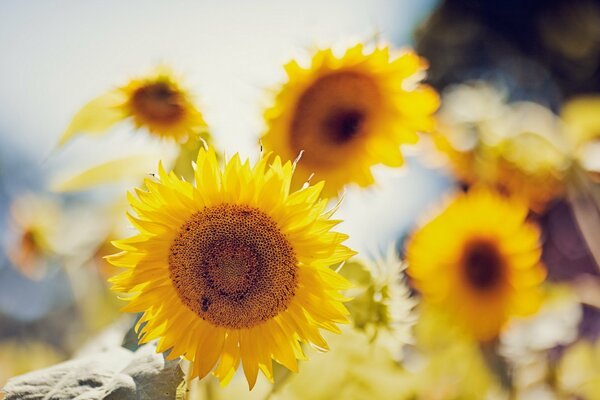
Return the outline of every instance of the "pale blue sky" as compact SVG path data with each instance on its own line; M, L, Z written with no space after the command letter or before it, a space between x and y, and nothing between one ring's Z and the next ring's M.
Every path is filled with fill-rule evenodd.
M283 1L279 0L233 1L68 0L50 0L0 1L0 134L15 136L19 142L29 145L35 154L46 155L75 111L87 100L164 60L184 74L192 91L196 93L220 147L233 151L247 151L261 129L260 114L266 102L265 90L283 79L282 64L308 48L370 38L380 31L382 39L402 45L410 43L410 32L435 1L383 0Z

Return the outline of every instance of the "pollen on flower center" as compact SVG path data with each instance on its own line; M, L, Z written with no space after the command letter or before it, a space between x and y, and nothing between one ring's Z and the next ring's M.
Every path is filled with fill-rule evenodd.
M463 256L463 262L466 278L469 284L476 289L481 290L489 289L495 286L500 280L502 276L503 263L502 258L498 251L497 246L492 242L488 240L483 240L474 240L467 244Z
M260 266L254 249L239 242L223 240L215 244L211 252L206 255L206 270L203 272L211 287L214 287L222 296L237 297L242 296L255 284Z
M272 318L285 310L293 297L297 283L297 260L293 249L272 218L257 208L236 204L222 204L206 208L194 214L180 229L170 248L169 261L170 277L179 296L185 305L204 319L218 326L236 329L249 328Z
M184 112L184 107L182 103L181 95L178 91L173 89L167 82L156 82L141 87L134 92L131 99L131 105L136 115L155 123L161 123L166 124L178 121L182 116Z

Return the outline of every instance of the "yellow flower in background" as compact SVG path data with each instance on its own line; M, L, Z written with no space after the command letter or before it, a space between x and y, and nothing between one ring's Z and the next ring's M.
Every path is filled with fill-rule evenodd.
M573 398L581 398L593 400L600 399L600 339L593 343L585 340L581 340L565 350L565 353L560 361L556 372L557 384L563 394L573 396Z
M191 162L196 158L199 148L212 141L204 119L192 101L192 95L180 85L181 79L165 66L158 66L150 75L132 79L126 84L110 91L89 102L76 114L58 144L62 145L78 134L102 134L116 124L125 120L130 120L136 129L145 129L149 134L151 139L168 140L160 143L160 148L153 151L147 149L138 154L133 148L133 154L108 160L76 172L71 171L54 179L50 186L52 191L65 192L86 190L101 184L132 181L139 182L153 167L159 159L166 160L176 173L188 180L193 177Z
M494 339L511 316L523 316L535 313L540 303L540 283L545 279L545 271L540 262L540 234L537 227L525 221L528 213L527 205L514 199L507 199L486 189L474 189L468 193L459 195L438 215L415 232L407 244L406 253L409 275L425 301L443 308L452 314L460 326L482 341Z
M428 86L419 83L427 66L426 61L410 51L390 55L389 47L377 48L366 54L362 43L347 50L342 57L336 57L330 49L318 51L313 57L309 68L303 68L294 60L284 66L289 80L281 88L275 99L275 104L264 113L269 128L262 139L265 149L273 151L284 159L293 160L303 151L293 183L293 187L299 187L314 173L317 179L326 181L324 195L335 196L344 185L353 182L364 187L374 183L371 166L381 163L388 166L399 167L404 163L399 145L417 142L417 131L431 131L434 125L432 114L438 107L439 100L435 91Z
M332 354L322 355L309 364L302 365L302 372L290 378L276 394L270 398L277 400L302 400L306 399L317 400L341 399L350 400L375 399L408 399L406 385L402 375L403 371L402 367L398 365L386 347L382 346L377 342L370 342L366 336L352 328L345 327L342 335L330 338L333 346Z
M490 186L503 193L523 198L535 212L542 212L549 201L564 195L565 189L564 181L571 163L570 144L564 140L562 122L551 111L537 104L526 102L506 104L502 93L488 84L479 82L454 86L443 97L443 106L439 113L439 129L433 135L433 140L438 150L446 156L451 168L458 179L468 184L477 184Z
M450 315L443 310L421 302L418 312L419 318L414 330L416 342L415 346L408 347L402 365L406 370L404 386L410 394L397 398L404 399L421 399L436 400L459 399L471 400L490 399L506 399L502 392L500 382L490 369L483 356L479 344L463 332L454 324Z
M50 199L40 197L30 194L18 198L11 204L8 228L9 234L9 240L7 244L7 255L13 266L21 273L30 279L40 279L45 275L50 258L55 255L55 242L61 211L58 205Z
M130 118L136 128L143 128L152 134L159 137L171 139L179 143L183 143L206 130L206 125L201 114L192 102L191 95L179 85L179 80L170 69L164 66L159 66L148 76L132 79L125 85L112 90L89 102L76 114L58 143L62 145L78 133L96 134L103 133L117 123Z
M563 197L565 190L565 181L571 160L571 150L568 142L564 140L562 123L558 117L549 110L535 103L520 102L509 105L508 114L504 116L501 123L496 124L494 128L503 139L499 141L497 147L498 151L497 188L514 196L519 196L529 203L530 208L537 212L542 211L547 203L553 199Z
M297 359L305 359L300 343L309 343L318 350L329 349L318 329L340 332L336 324L347 322L348 312L343 304L347 299L338 292L348 288L348 282L328 267L344 261L356 253L341 244L348 236L330 230L341 221L329 219L334 211L325 211L327 201L318 199L324 183L289 192L294 167L291 161L283 164L278 156L270 164L266 156L252 167L236 155L220 170L214 150L202 150L197 154L196 187L159 167L159 182L147 179L145 183L148 191L136 190L137 198L131 194L130 202L138 217L129 217L139 234L114 243L122 252L110 257L109 262L128 269L112 279L114 291L131 293L124 311L144 313L138 325L141 343L160 338L157 351L169 351L170 360L182 355L193 364L190 377L203 377L214 368L213 373L224 385L230 380L241 362L250 387L254 386L259 368L272 381L273 375L272 359L293 371L297 371Z
M512 387L519 398L527 398L527 394L535 391L548 389L548 378L553 375L553 365L552 358L547 354L551 349L564 348L577 339L583 314L582 306L577 295L570 286L563 285L546 285L543 302L538 312L534 315L524 318L513 318L499 337L498 354L506 360L510 369Z
M312 360L301 364L301 373L295 374L279 375L273 386L265 380L259 379L255 388L250 393L242 380L235 377L227 387L219 388L208 378L193 382L189 400L207 400L206 393L210 393L210 399L217 400L243 399L248 400L302 400L306 399L317 400L341 399L348 400L381 399L409 399L409 391L407 387L403 368L397 364L388 350L378 342L371 342L363 333L345 325L342 335L327 334L326 339L331 345L331 351L326 354L316 354Z

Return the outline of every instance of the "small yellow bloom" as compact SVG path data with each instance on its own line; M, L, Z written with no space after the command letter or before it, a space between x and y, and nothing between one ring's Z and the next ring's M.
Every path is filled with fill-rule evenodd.
M152 134L164 138L169 138L179 143L183 143L201 133L206 129L206 125L201 114L192 102L191 95L179 85L178 79L168 67L161 66L148 76L130 80L127 84L111 91L87 103L75 116L59 141L61 145L65 143L78 133L98 134L106 131L117 123L130 118L136 128L143 128Z
M293 371L297 371L297 359L305 359L301 343L309 343L319 350L329 349L318 329L340 332L336 324L347 322L348 312L343 304L346 299L338 291L348 288L348 281L329 268L355 254L342 243L348 236L330 230L341 221L331 220L332 211L325 211L327 201L318 199L324 183L289 192L294 167L291 161L283 164L278 156L270 164L267 155L253 167L235 155L221 171L214 150L200 149L195 172L195 186L159 168L159 181L147 179L145 183L148 191L136 190L137 198L131 194L130 202L137 215L129 217L139 233L131 238L113 242L122 252L109 257L110 263L128 269L111 280L115 291L129 293L124 311L144 313L138 325L141 343L160 337L158 351L169 351L168 358L173 359L182 355L192 363L191 377L203 377L214 368L213 373L224 385L230 380L241 362L250 387L254 386L259 368L272 381L273 375L272 359Z
M414 233L407 246L406 257L408 264L408 274L412 277L414 285L421 293L425 301L443 308L451 313L462 327L480 340L494 339L511 316L522 316L534 313L540 304L539 284L545 279L545 270L540 263L541 250L539 242L540 237L539 230L532 224L525 221L528 212L526 204L506 198L485 189L476 189L466 194L462 194L449 204L446 209Z
M411 51L391 55L388 47L377 48L366 55L362 43L348 49L341 58L334 55L331 49L318 51L313 57L310 67L304 69L294 60L285 66L289 81L283 85L276 97L274 105L264 113L269 128L262 139L265 148L289 160L295 159L300 152L304 152L294 179L294 186L299 187L314 173L317 179L326 181L324 195L335 196L345 184L354 182L364 187L373 184L374 179L369 168L377 163L399 168L403 163L400 144L414 143L418 140L417 132L433 130L434 123L432 114L438 107L438 97L435 91L428 86L418 83L428 63Z

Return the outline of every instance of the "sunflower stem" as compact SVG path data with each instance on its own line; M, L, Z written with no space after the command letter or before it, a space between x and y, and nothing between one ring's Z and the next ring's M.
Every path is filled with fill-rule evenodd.
M192 387L192 383L193 379L192 377L193 363L189 362L188 362L186 375L185 380L185 389L184 400L188 400L192 397L190 395Z
M214 396L214 392L212 382L212 380L208 379L205 383L205 400L213 400Z

